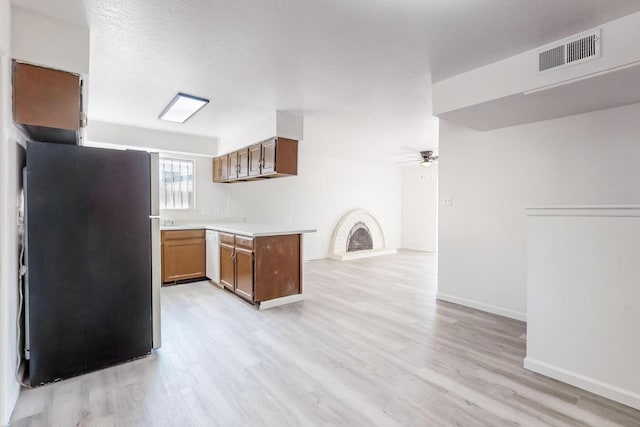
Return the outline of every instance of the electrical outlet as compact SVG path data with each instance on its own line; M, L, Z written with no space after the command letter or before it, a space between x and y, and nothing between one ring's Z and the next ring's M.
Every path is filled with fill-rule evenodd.
M443 205L446 206L452 206L452 197L447 197L443 199Z

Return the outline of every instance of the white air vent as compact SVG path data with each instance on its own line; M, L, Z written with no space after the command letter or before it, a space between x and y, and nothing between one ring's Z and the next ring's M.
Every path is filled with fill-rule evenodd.
M599 58L601 53L600 33L600 29L584 34L578 35L559 43L552 47L539 51L539 72L561 68Z

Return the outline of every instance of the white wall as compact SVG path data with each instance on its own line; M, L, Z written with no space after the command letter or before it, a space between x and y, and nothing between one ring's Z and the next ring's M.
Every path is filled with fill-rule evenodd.
M526 314L526 223L523 207L533 205L602 204L640 204L640 145L637 140L640 133L640 104L548 121L485 132L480 132L440 120L439 202L439 298L445 299L516 318L524 319ZM451 207L442 206L442 200L452 196L453 202Z
M229 217L229 185L214 184L212 180L213 172L213 163L212 158L208 157L195 156L175 155L162 153L160 156L185 159L190 159L195 161L195 193L196 191L195 209L185 210L160 210L161 219L170 219L176 222L197 222L201 220L223 219Z
M15 130L11 120L11 19L11 9L9 0L0 0L0 159L1 163L0 182L0 194L2 202L0 210L0 267L1 337L0 370L2 378L0 382L0 424L7 424L20 390L14 376L16 364L16 332L17 294L17 277L18 243L16 221L16 194L18 190L17 143L12 135Z
M300 141L304 139L304 117L301 113L289 111L274 110L266 113L258 113L245 117L241 125L237 128L218 140L219 154L231 152L235 150L258 142L276 136Z
M216 139L202 136L163 131L94 120L89 120L85 145L97 147L110 147L114 148L133 147L148 150L188 155L207 156L213 156L217 153L218 147Z
M402 175L402 225L401 248L432 252L437 252L437 216L438 208L437 201L438 179L438 163L428 167L423 167L417 164L404 167Z
M32 63L80 74L89 74L89 29L39 14L35 12L14 6L12 10L12 52L13 58Z
M230 205L230 214L236 216L246 216L249 222L270 223L315 228L319 232L305 235L305 259L327 258L332 233L341 216L351 209L364 207L375 215L383 229L388 247L395 248L400 247L401 219L401 171L398 167L304 154L304 145L306 141L301 141L297 176L229 185Z

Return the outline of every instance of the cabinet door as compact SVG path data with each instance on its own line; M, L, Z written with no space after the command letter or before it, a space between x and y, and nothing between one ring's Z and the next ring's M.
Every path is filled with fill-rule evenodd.
M205 277L206 261L206 255L205 240L201 238L187 239L165 240L162 245L163 251L163 282L171 282L181 280Z
M220 161L220 159L221 158L217 157L213 159L213 182L220 182L221 178Z
M228 178L231 179L236 179L238 176L238 157L237 152L233 152L233 153L228 154L228 165L229 171Z
M248 148L249 164L249 176L258 176L261 174L262 144L257 144Z
M238 178L247 178L249 175L249 154L248 149L244 149L237 152L238 160Z
M21 124L46 127L51 128L77 130L80 126L80 77L70 73L18 62L14 62L13 69L13 107L14 121Z
M235 274L234 251L233 247L228 245L220 244L220 283L231 290L234 290Z
M266 174L275 172L276 168L276 149L277 139L275 138L268 141L262 142L262 168L261 173Z
M220 182L224 182L228 180L229 179L228 170L228 157L226 154L225 156L219 157L220 167Z
M253 301L254 270L253 265L253 252L248 250L236 247L235 249L236 255L236 284L235 293L250 301Z

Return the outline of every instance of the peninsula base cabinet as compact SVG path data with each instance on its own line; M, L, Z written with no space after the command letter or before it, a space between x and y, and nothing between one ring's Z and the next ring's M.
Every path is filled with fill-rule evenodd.
M264 301L294 295L301 293L301 241L300 234L252 237L224 233L220 233L220 256L221 282L226 288L245 300L258 305Z

